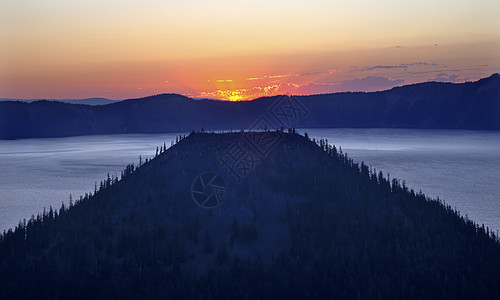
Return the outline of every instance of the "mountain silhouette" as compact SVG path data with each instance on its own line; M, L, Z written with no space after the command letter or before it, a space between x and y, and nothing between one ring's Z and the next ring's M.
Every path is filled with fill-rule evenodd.
M59 102L76 104L95 105L103 105L112 103L117 101L112 100L105 98L96 98L74 99L24 99L4 98L0 98L0 101L16 101L29 103L39 101L54 101Z
M500 130L500 75L496 74L478 81L459 84L431 82L404 86L385 91L365 93L361 92L326 94L306 96L282 96L266 97L244 102L233 102L209 100L196 100L176 94L164 94L97 106L79 105L50 101L38 101L31 103L0 101L0 139L51 137L103 134L189 132L192 128L211 130L238 129L251 129L257 120L264 118L271 128L287 127L304 128L422 128ZM295 102L300 108L300 117L289 118L285 114L296 113L288 108L279 107L279 102ZM273 109L281 109L285 119L273 116Z
M376 172L362 163L357 163L325 140L314 141L290 131L278 131L226 133L222 134L193 132L165 151L162 146L156 157L137 166L128 165L119 178L112 176L102 181L93 192L57 210L51 208L0 236L0 290L4 298L269 298L494 298L500 294L500 245L496 236L486 228L479 226L440 201L408 189L405 184ZM201 204L207 199L218 199L207 207Z

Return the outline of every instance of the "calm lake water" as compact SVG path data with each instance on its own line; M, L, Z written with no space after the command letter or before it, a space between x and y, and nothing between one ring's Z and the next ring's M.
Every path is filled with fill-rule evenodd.
M329 143L339 146L356 161L362 161L378 170L405 181L409 187L433 197L437 196L459 210L464 215L495 230L500 230L500 132L431 130L387 129L300 129L301 134L305 131L312 137L328 139ZM60 208L62 200L67 203L71 193L74 199L87 192L93 191L95 182L105 178L108 174L119 174L128 163L137 163L140 155L144 158L153 156L156 148L165 142L168 147L177 134L149 135L123 135L89 136L64 138L0 141L0 231L14 226L23 218L29 219L33 215L50 206Z

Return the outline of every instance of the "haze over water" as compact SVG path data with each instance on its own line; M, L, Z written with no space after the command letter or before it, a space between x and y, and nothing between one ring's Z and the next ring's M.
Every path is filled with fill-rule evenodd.
M472 131L385 129L300 129L301 134L305 131L312 137L328 139L329 143L340 147L356 161L363 161L367 164L406 182L409 187L433 197L438 196L447 203L480 224L484 224L494 230L500 230L500 186L496 183L500 182L500 132ZM32 139L8 141L0 141L0 231L13 227L23 218L27 219L48 207L60 208L62 200L67 204L70 194L76 199L83 194L94 190L94 183L106 178L107 174L119 174L128 163L137 163L140 155L144 158L153 156L156 148L166 142L168 147L179 133L152 135L111 135L45 139Z

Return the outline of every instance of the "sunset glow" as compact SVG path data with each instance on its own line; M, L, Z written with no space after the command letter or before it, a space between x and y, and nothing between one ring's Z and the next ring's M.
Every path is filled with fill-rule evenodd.
M307 2L251 1L189 1L179 2L147 0L143 1L0 1L0 98L71 98L104 97L112 99L133 98L162 93L179 93L187 96L213 98L235 101L279 94L311 94L347 91L375 91L428 80L459 82L475 80L500 71L500 3L492 0L466 1L429 0L404 2L385 0L383 4L366 1L341 2L316 0Z

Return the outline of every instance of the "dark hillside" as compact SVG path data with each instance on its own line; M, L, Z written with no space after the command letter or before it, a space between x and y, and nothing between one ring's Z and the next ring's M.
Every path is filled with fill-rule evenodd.
M0 237L0 290L5 298L259 298L451 298L494 298L500 294L500 246L494 234L461 217L449 207L413 191L395 179L390 180L362 164L355 163L339 150L322 140L314 142L298 134L273 131L262 133L229 133L223 134L193 133L140 167L128 166L119 180L113 176L103 181L96 191L57 211L50 210L19 225L15 231L6 233ZM227 189L219 195L223 203L211 209L203 208L194 201L190 192L199 190L198 176L207 172L219 175ZM224 162L237 157L234 145L242 146L245 165L235 165L236 172L246 165L246 173L232 173ZM275 139L280 141L260 155L251 150L249 141ZM213 191L205 179L206 193Z

